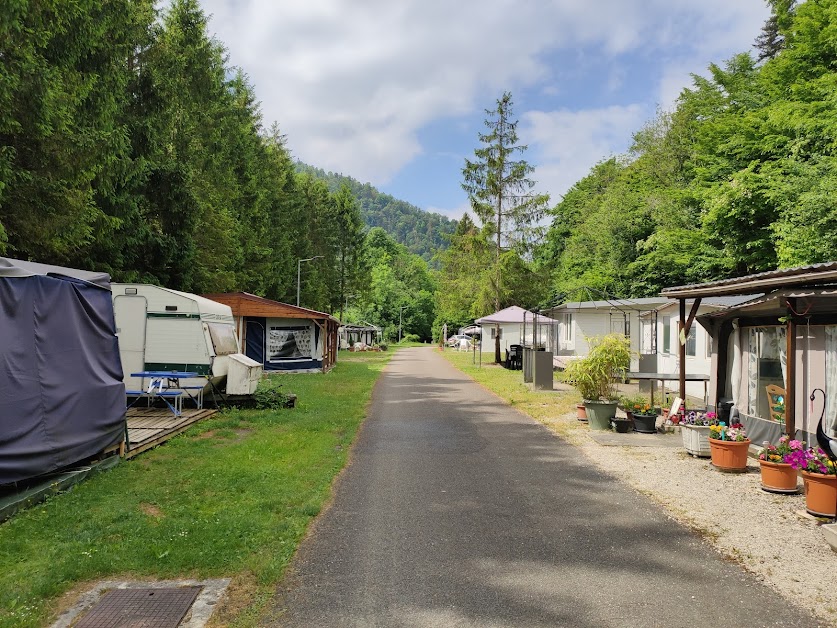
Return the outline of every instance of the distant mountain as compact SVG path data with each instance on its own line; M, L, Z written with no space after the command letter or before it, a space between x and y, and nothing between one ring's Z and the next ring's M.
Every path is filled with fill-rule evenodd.
M350 177L326 171L297 161L296 167L297 171L307 173L326 181L331 191L337 191L343 183L347 184L358 199L363 220L370 227L381 227L397 241L403 244L413 253L429 261L437 251L447 248L449 242L443 235L455 233L457 222L439 214L428 212L416 206L379 191L368 183L364 184Z

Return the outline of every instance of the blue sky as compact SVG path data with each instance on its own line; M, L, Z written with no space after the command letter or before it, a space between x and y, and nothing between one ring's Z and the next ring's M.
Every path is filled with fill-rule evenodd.
M458 218L469 204L460 184L465 157L472 157L488 110L506 89L512 93L521 139L530 147L525 157L534 167L539 190L549 192L554 202L595 163L629 148L632 135L661 108L671 109L680 91L691 84L690 73L705 74L709 62L721 63L736 53L749 50L769 13L764 0L470 0L356 0L203 0L212 32L228 49L231 63L247 72L261 103L265 126L278 121L293 155L312 165L351 176L425 209Z

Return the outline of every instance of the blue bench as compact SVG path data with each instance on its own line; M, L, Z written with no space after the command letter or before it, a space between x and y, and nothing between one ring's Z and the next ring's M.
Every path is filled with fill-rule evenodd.
M180 416L182 409L182 398L183 392L180 390L163 390L161 391L152 389L151 391L137 390L126 390L126 396L131 397L136 397L133 402L127 405L127 409L131 407L141 398L147 398L149 405L151 399L157 398L161 398L175 416ZM173 399L174 405L168 400Z

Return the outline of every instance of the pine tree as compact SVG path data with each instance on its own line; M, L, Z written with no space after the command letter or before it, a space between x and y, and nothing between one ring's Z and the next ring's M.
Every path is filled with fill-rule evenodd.
M528 146L518 143L517 120L513 120L512 95L507 92L497 102L496 109L486 111L487 118L485 124L490 133L479 133L479 139L483 146L475 150L476 159L472 161L467 159L463 172L464 181L461 186L467 192L472 209L494 235L496 239L493 283L494 305L498 311L501 307L502 284L501 258L504 248L527 252L533 239L540 231L535 225L544 215L549 199L548 195L533 193L535 181L529 178L534 169L527 161L513 158L526 151ZM501 362L499 334L495 334L495 362Z

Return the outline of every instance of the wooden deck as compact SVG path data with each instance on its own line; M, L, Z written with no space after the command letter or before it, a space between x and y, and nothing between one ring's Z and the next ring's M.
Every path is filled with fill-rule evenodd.
M131 407L127 413L129 447L124 455L129 458L160 444L182 432L196 422L214 415L218 411L214 409L193 409L183 410L179 417L175 417L168 408L159 408Z

